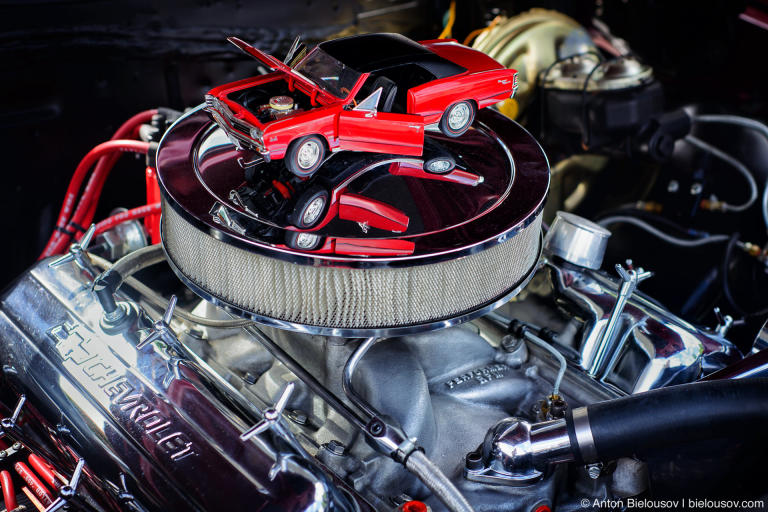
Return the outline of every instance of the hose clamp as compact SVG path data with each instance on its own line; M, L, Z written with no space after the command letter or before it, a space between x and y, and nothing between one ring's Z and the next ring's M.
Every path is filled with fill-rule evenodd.
M584 462L588 463L596 461L598 457L589 421L587 407L579 407L572 411L573 426L578 446L579 451Z

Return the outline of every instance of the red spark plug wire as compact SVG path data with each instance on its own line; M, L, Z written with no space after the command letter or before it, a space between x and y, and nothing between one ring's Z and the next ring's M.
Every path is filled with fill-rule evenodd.
M123 140L114 140L100 144L91 150L81 161L77 167L66 193L64 201L56 224L57 228L42 253L40 259L44 258L62 251L69 240L70 236L62 232L67 226L77 194L88 171L97 160L102 157L118 151L136 152L146 154L149 148L149 143L139 141ZM86 190L83 196L90 195L92 191Z
M119 158L121 154L117 154L100 159L95 168L89 184L94 181L92 188L95 190L95 194L96 200L91 203L87 212L80 225L85 226L90 225L94 217L99 198L107 177ZM137 138L139 134L139 129L141 125L151 122L153 116L159 112L156 108L138 113L127 120L114 134L110 140L125 139L129 138L132 139Z
M105 219L96 224L95 235L105 232L123 222L136 219L159 214L161 210L159 202L154 204L145 205L122 212Z
M53 489L56 490L61 487L61 483L57 478L54 472L47 462L41 457L33 453L28 456L28 461L30 465L34 470L42 479L46 483Z
M11 475L8 470L0 471L0 485L2 488L3 499L6 510L10 511L16 509L18 506L16 498L16 494Z
M71 237L60 231L66 228L69 220L69 213L72 209L75 198L89 169L97 159L96 167L86 187L86 191L91 190L93 196L81 199L81 203L86 199L87 210L78 207L78 213L79 221L74 215L71 220L77 223L90 223L95 215L97 201L92 200L94 195L97 200L100 194L107 176L119 157L119 151L126 151L126 149L112 148L103 152L95 150L105 145L99 145L85 157L76 170L70 183L57 223L57 230L53 233L40 258L41 259L56 253L53 248L58 248L67 243ZM114 134L110 142L116 142L121 139L137 137L140 125L149 122L158 111L153 109L138 113L127 120ZM146 153L145 149L138 152ZM62 238L65 242L59 242Z
M14 464L14 468L40 502L46 507L50 506L53 502L53 496L32 470L23 462L19 461Z

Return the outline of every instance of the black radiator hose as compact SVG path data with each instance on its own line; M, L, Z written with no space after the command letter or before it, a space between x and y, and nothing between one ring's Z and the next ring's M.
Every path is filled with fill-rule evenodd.
M669 387L578 408L568 412L566 418L567 431L577 462L588 463L611 460L621 457L644 453L661 447L714 438L735 437L740 439L758 433L764 433L768 427L768 378L747 379L700 382Z

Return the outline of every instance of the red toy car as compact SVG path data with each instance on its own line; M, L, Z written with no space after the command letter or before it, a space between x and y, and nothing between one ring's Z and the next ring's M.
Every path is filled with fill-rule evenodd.
M236 38L228 38L231 42L269 67L274 72L216 87L206 95L206 109L239 149L255 150L266 160L283 159L288 170L301 177L312 176L331 152L346 150L421 156L423 152L425 128L434 126L448 136L459 137L471 126L477 110L511 97L516 87L516 71L505 68L487 55L459 44L453 40L434 40L417 43L399 34L364 34L323 42L308 52L294 44L284 63ZM433 158L425 160L425 170L437 173L450 171L453 167L449 158Z

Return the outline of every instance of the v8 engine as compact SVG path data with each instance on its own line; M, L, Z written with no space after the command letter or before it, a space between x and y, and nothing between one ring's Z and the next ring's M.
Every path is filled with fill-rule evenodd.
M765 227L768 223L768 128L757 119L664 100L670 84L598 18L587 28L562 13L537 9L520 13L489 9L481 26L460 43L456 2L449 3L441 37L416 41L399 34L345 31L323 41L287 40L280 59L254 39L229 38L257 74L209 83L184 109L158 108L134 115L78 164L40 257L0 294L0 359L2 371L0 438L0 485L6 510L168 511L189 510L471 512L727 508L745 510L764 509L768 382ZM147 204L113 211L102 221L98 199L121 152L141 157ZM392 4L370 16L411 9Z

